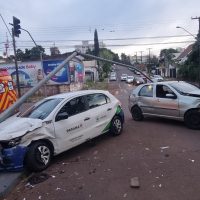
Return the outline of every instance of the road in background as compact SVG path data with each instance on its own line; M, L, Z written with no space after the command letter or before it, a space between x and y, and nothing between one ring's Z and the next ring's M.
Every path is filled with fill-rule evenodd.
M185 127L184 123L172 120L168 120L156 118L147 118L140 122L133 121L128 109L128 97L134 86L120 81L121 73L134 74L125 68L116 66L118 80L109 83L110 91L121 101L125 114L125 121L123 134L117 137L112 137L108 135L104 135L96 139L96 145L91 148L86 144L81 145L56 157L50 167L43 172L47 178L43 182L33 185L33 183L27 180L21 182L11 194L5 200L35 199L62 200L81 200L85 199L104 200L116 200L127 199L131 200L136 199L145 200L149 199L156 200L175 200L179 199L184 200L196 200L200 199L200 183L199 179L200 175L199 169L200 165L200 159L199 155L200 147L200 135L199 131L191 130ZM130 188L130 180L132 177L139 177L140 188ZM41 175L37 174L38 178Z

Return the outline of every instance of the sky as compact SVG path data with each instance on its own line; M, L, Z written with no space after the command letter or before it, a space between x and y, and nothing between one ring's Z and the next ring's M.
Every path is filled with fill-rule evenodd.
M13 0L0 1L0 13L4 19L10 30L13 15L21 20L21 27L29 31L38 45L42 45L45 49L47 55L50 47L56 45L62 53L69 52L74 50L74 45L80 45L82 40L89 40L92 45L94 38L94 30L97 29L99 41L104 43L106 47L119 54L124 53L131 56L138 55L148 55L150 47L150 54L159 55L161 49L170 48L185 48L196 39L191 34L196 35L199 27L198 20L192 20L191 17L200 17L200 0L114 0L81 0L21 0L19 1ZM6 34L8 35L9 45L9 51L12 55L12 40L1 18L0 19L0 57L5 50ZM35 46L26 32L22 32L19 38L16 38L17 48L23 49ZM178 26L184 28L185 30L175 28ZM186 30L191 33L189 34L185 31Z

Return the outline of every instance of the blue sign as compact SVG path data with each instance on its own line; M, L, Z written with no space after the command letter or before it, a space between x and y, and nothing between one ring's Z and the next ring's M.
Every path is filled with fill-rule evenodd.
M51 78L51 82L50 80L49 83L54 84L64 84L69 83L69 80L68 75L69 77L68 70L68 66L66 63L66 66L65 66ZM63 61L64 60L46 60L48 61L43 61L43 70L45 75L47 75L60 65Z

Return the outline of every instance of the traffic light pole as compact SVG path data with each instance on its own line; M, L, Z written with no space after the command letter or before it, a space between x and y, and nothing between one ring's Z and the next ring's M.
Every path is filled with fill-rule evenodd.
M21 95L20 84L19 79L18 66L16 54L16 43L15 42L14 31L12 27L12 32L13 46L14 52L15 62L16 76L16 82L17 86L18 96L20 99Z

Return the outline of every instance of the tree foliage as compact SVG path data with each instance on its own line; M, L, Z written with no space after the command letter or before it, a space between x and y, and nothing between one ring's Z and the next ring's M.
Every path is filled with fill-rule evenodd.
M98 34L96 29L95 28L94 37L94 54L95 56L99 56L99 47Z
M192 51L189 55L188 58L183 65L179 65L178 75L181 79L189 81L195 82L199 81L200 65L199 67L199 56L198 43L196 42L193 46Z
M25 49L25 51L20 50L22 49L17 49L16 53L17 59L18 60L23 61L35 59L40 59L40 54L42 53L44 56L45 49L41 46L36 46L38 47L33 47L33 48L29 50L30 49Z

